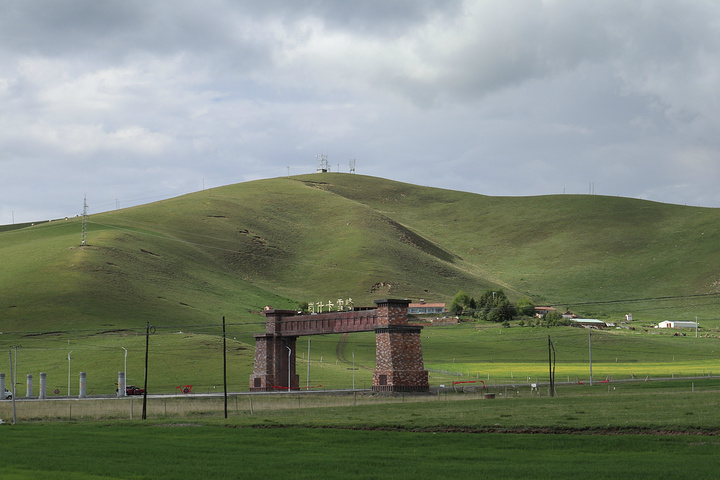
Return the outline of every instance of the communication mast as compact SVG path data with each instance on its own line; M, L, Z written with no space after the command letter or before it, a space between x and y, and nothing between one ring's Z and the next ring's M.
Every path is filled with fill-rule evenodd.
M355 173L355 168L356 160L357 159L353 158L349 160L349 172L351 173Z
M85 194L84 201L83 213L82 224L82 231L81 246L87 246L87 223L88 211L87 198Z
M326 154L318 154L317 156L316 154L317 164L317 173L325 173L329 171L328 155Z

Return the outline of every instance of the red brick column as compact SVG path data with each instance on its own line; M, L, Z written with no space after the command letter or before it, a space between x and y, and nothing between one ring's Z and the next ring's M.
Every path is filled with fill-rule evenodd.
M406 300L376 300L378 324L375 328L376 336L376 368L373 374L373 391L386 391L395 392L414 391L423 392L429 390L428 373L424 368L420 335L422 326L410 326L407 322L407 309L410 302Z
M256 343L254 371L250 378L250 391L277 391L287 390L288 384L288 373L290 376L290 390L299 390L299 376L296 372L296 337L284 337L271 334L260 334L255 336Z
M299 376L296 372L296 341L297 337L280 335L280 323L285 316L294 316L296 312L289 310L270 310L265 312L267 320L266 327L266 333L254 335L256 341L254 369L250 379L250 391L280 391L289 389L294 390L299 390Z

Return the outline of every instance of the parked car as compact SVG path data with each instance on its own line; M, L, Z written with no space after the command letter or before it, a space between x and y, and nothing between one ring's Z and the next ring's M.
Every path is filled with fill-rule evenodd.
M136 386L126 386L125 388L127 397L128 396L133 395L141 395L146 392L145 391L144 389ZM116 391L116 395L118 391L118 389L117 388Z
M5 389L4 392L3 399L12 399L12 392L7 389Z

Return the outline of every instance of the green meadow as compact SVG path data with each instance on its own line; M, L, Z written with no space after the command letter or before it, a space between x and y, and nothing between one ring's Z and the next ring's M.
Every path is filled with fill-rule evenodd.
M30 425L4 435L9 442L0 461L3 478L71 478L76 479L131 478L175 479L196 476L207 478L256 478L270 476L300 478L434 478L488 476L495 478L535 478L642 479L691 477L714 479L719 463L717 442L702 436L688 435L661 437L631 435L611 436L433 433L284 428L280 429L237 429L220 426L156 425L142 428L119 425L51 425ZM55 445L49 449L48 442L37 438L53 437Z
M288 478L435 478L453 475L510 478L675 478L684 473L694 478L715 478L720 461L720 418L717 414L720 400L720 379L706 379L693 381L635 382L610 390L604 385L561 387L557 397L530 395L484 399L483 395L447 393L428 395L311 394L231 395L227 419L223 416L223 398L185 398L148 399L148 420L141 420L136 398L134 419L128 413L134 399L34 401L17 402L18 410L54 408L56 412L0 426L4 442L0 465L3 478L176 478L192 475L217 478L254 478L281 473ZM108 403L123 410L120 416L108 415ZM7 422L8 402L0 402L0 414Z
M639 333L613 330L593 331L591 340L588 330L569 327L539 328L513 326L509 328L475 322L449 326L425 326L422 332L423 355L431 387L452 387L454 382L474 382L481 385L548 383L549 377L548 336L555 347L555 382L589 382L591 365L594 381L693 377L720 375L720 353L715 336L677 336L655 329ZM20 344L17 353L11 348L18 375L17 393L20 398L26 396L26 375L32 373L34 382L32 396L39 395L39 372L46 372L48 392L55 396L66 396L70 372L70 395L78 395L79 371L87 374L87 393L91 395L114 394L118 372L124 370L127 360L127 383L144 386L146 340L148 344L148 390L152 393L176 393L179 387L191 385L196 393L215 393L223 390L223 370L222 325L199 326L158 327L146 338L145 328L119 332L62 333L20 336L5 341L10 345ZM375 338L372 332L347 335L323 335L299 338L297 344L297 370L303 390L370 389L375 361ZM254 360L253 329L262 329L262 323L236 324L226 321L226 358L228 391L247 393ZM0 369L6 373L6 383L9 387L9 357L7 353ZM592 341L592 365L590 361L590 341Z

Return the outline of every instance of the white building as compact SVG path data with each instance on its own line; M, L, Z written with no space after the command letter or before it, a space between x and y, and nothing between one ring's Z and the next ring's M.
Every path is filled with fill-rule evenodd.
M698 323L690 321L663 321L658 324L657 328L693 328L693 329L698 327Z
M596 319L575 318L577 319L570 319L572 324L580 326L587 328L594 328L601 329L607 326L606 322Z

